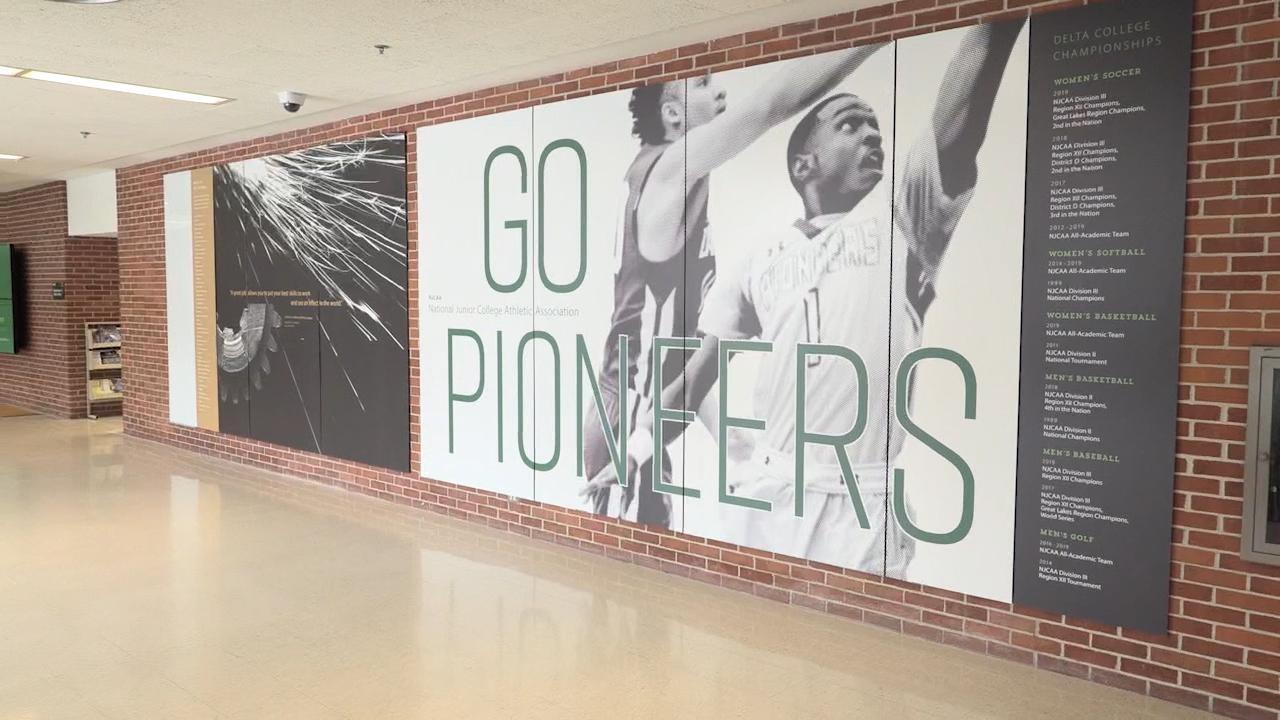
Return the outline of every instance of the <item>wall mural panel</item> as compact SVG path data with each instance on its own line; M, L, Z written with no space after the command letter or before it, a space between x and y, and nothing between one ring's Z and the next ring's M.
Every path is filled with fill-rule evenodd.
M1173 470L1135 460L1173 457L1174 409L1170 402L1144 403L1153 393L1173 399L1184 186L1147 176L1181 177L1177 152L1160 171L1148 164L1152 136L1185 153L1191 3L1134 0L955 30L605 94L420 129L423 473L429 477L1006 602L1023 602L1150 630L1165 628L1167 587L1134 588L1135 578L1167 570ZM1165 380L1156 385L1106 368L1140 356ZM1113 429L1120 424L1148 429L1131 449ZM1167 219L1144 233L1130 207ZM1107 279L1148 289L1140 303ZM1054 319L1085 320L1067 334L1055 332ZM1159 128L1142 139L1137 123Z
M406 148L403 136L384 136L343 142L166 176L167 228L170 313L194 312L195 338L172 333L170 355L215 367L217 373L195 370L192 377L171 376L171 421L403 471L409 468ZM189 405L217 408L193 424ZM170 326L183 326L182 318L170 316ZM211 210L211 222L202 223L199 216ZM181 385L185 381L194 384L194 394ZM190 257L194 270L183 265Z

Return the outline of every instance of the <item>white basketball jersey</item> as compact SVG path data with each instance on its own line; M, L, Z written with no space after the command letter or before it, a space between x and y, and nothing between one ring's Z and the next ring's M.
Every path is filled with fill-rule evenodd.
M920 346L922 321L908 293L907 255L914 252L920 263L913 284L931 283L946 244L972 192L950 199L941 188L934 137L931 132L911 149L900 171L897 213L889 203L889 183L883 181L848 214L822 216L796 222L753 254L744 273L723 277L714 287L701 326L708 333L724 339L758 337L773 343L773 350L762 360L754 395L754 416L767 422L761 440L772 450L794 453L797 410L797 344L814 343L845 346L860 357L867 370L866 427L858 440L846 448L854 466L886 462L898 454L905 438L890 407L893 373L905 353ZM836 436L853 428L859 409L857 374L853 365L842 356L809 356L805 363L805 430ZM805 462L835 463L832 447L809 444Z

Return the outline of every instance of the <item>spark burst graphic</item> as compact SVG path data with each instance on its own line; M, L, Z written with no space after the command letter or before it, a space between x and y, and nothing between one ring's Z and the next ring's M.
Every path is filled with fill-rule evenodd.
M387 311L401 310L407 315L407 295L404 278L408 276L406 246L387 230L407 226L407 202L405 197L378 192L376 179L360 179L379 167L403 170L406 163L402 145L386 142L389 138L365 138L216 166L217 208L233 216L245 241L235 260L245 273L260 284L259 265L284 261L296 265L315 281L319 291L348 308L345 317L367 342L389 341L404 351L408 339L385 318ZM343 359L343 351L322 321L318 322L321 339L332 353L358 406L366 410L361 394ZM320 444L286 350L281 349L317 448ZM240 330L232 328L219 331L220 336ZM384 307L390 298L394 307ZM346 350L359 353L358 346Z
M362 139L219 166L214 169L224 191L218 194L217 203L235 214L246 237L254 238L240 264L253 268L254 255L261 254L265 261L288 258L310 273L321 287L351 311L351 322L371 341L386 339L405 349L405 340L389 327L375 301L389 288L399 291L396 297L406 297L404 283L378 270L380 264L407 268L406 250L376 228L380 225L403 226L407 223L407 199L376 192L373 182L349 178L351 170L370 165L404 167L405 156L392 154L380 139ZM407 312L405 302L396 303Z

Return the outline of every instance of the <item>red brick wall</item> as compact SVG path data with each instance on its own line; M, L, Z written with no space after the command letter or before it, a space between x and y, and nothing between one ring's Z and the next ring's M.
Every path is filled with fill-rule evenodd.
M651 82L1076 4L1081 0L905 0L877 7L733 36L437 100L129 168L120 174L121 270L126 341L127 433L492 525L498 528L851 619L1236 717L1280 718L1280 570L1239 561L1247 345L1280 340L1280 159L1277 133L1280 22L1276 0L1197 0L1183 329L1176 482L1169 634L1151 635L808 562L600 518L250 441L167 424L162 174L386 130L409 132L411 198L415 188L415 127ZM416 248L410 249L413 466L419 467ZM416 238L416 210L411 199L410 237Z
M18 318L23 327L18 337L26 339L16 356L0 355L0 402L63 417L85 416L85 365L83 323L92 319L117 319L119 315L117 247L114 239L70 238L67 234L65 183L57 182L0 195L0 243L14 243L26 269L24 286L14 289L24 307ZM65 300L53 300L52 284L64 282Z
M21 288L15 287L15 300L23 305L18 315L20 347L17 356L0 355L0 402L63 417L70 417L73 411L68 381L74 367L67 351L64 303L51 298L52 283L63 280L67 232L65 184L51 183L0 196L0 242L13 243L25 268L25 280Z
M65 264L66 311L69 351L76 353L72 374L68 380L70 397L78 417L85 415L84 406L86 399L84 345L84 326L85 322L120 321L118 244L114 238L67 238ZM122 402L96 404L94 408L95 416L122 415Z

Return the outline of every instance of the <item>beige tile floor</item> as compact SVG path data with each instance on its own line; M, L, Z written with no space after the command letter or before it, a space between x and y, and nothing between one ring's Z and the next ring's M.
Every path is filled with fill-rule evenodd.
M861 625L269 473L254 471L121 436L119 421L75 422L33 417L0 419L0 720L63 718L894 718L1190 718L1204 715L1124 692L901 636Z

